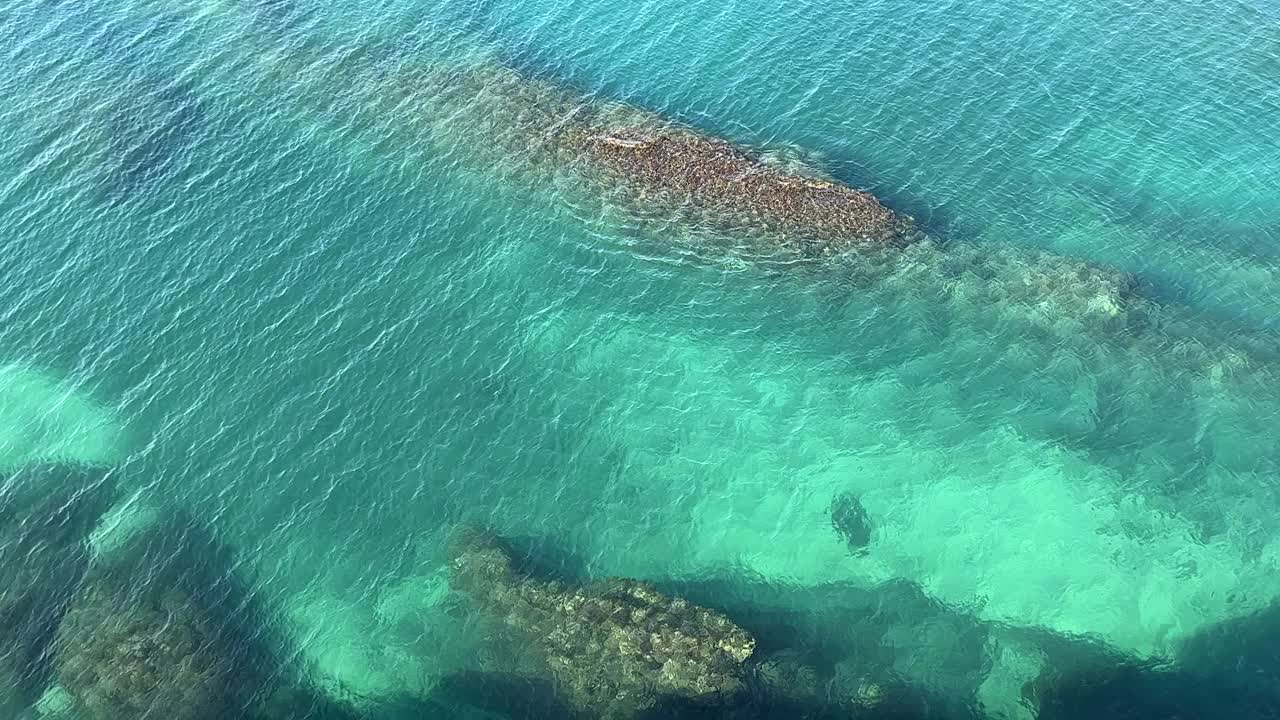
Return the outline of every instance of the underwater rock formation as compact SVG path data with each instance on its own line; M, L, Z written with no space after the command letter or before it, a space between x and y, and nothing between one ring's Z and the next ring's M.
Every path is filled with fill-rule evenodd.
M444 152L528 192L548 191L552 201L570 204L589 220L619 208L627 223L649 224L666 244L766 259L818 256L829 259L820 272L843 273L850 292L889 303L903 302L931 316L929 332L942 334L950 323L980 334L994 329L1038 348L1042 337L1046 355L1060 355L1056 340L1067 338L1087 364L1100 355L1168 356L1177 344L1177 361L1203 373L1234 369L1238 355L1275 355L1273 337L1251 339L1188 308L1160 302L1130 273L1083 259L1007 244L941 243L869 195L828 177L767 162L764 155L641 108L584 95L555 81L510 67L483 51L454 65L421 67L408 62L369 88L381 101L362 104L359 109L409 147L433 137ZM1088 410L1074 411L1070 420L1044 434L1082 436L1093 432ZM1109 356L1096 363L1113 367Z
M815 701L824 694L823 679L815 665L807 661L800 653L790 650L785 650L773 654L763 659L754 666L756 683L768 694L791 697L805 701Z
M133 720L161 713L169 720L216 720L242 716L265 687L274 665L260 613L234 575L229 555L205 530L179 515L135 537L111 562L92 568L80 593L72 603L59 629L55 646L57 678L89 720Z
M860 662L845 660L831 664L830 658L808 657L801 650L788 649L773 654L754 667L754 688L757 694L753 711L748 711L745 717L791 718L802 717L814 720L861 718L870 719L927 720L934 718L955 719L975 717L976 713L958 712L947 705L957 704L957 698L941 698L931 694L928 688L914 686L888 673L876 678L867 674Z
M833 499L831 510L832 526L845 540L852 553L864 553L872 537L872 525L866 509L855 495L848 493L841 493Z
M114 486L108 471L61 465L28 467L0 476L0 676L0 687L9 687L0 694L0 708L12 709L35 701L48 677L48 650L58 626L87 569L89 557L87 539L95 523L111 504Z
M590 100L548 81L519 72L494 60L426 79L414 77L397 81L411 85L405 92L422 93L426 101L469 111L457 114L457 121L468 125L440 129L451 137L472 139L501 171L543 169L562 180L582 185L582 195L610 199L639 217L681 215L688 225L733 232L765 233L774 250L788 250L810 256L905 245L920 239L910 218L895 213L871 195L829 178L768 162L763 154L636 107Z
M276 75L298 100L332 116L336 86L322 83L299 89L296 71L324 65L326 72L308 71L308 77L341 78L342 86L360 85L361 92L348 107L377 131L368 139L406 154L431 144L425 163L442 154L470 169L477 168L519 192L546 192L592 219L621 208L626 223L654 221L663 243L719 249L752 256L854 256L847 270L850 290L927 306L939 326L954 322L981 332L995 326L1034 342L1047 333L1046 355L1058 352L1052 341L1065 336L1085 348L1085 363L1102 354L1169 355L1173 345L1192 371L1220 373L1237 369L1235 345L1274 346L1273 336L1256 342L1232 337L1235 328L1221 328L1185 308L1160 303L1127 273L1079 259L1003 244L942 243L913 228L913 222L870 196L832 178L781 167L746 147L705 133L654 112L582 93L554 79L512 67L497 48L456 43L446 32L439 39L446 62L423 62L409 56L388 73L385 63L329 60L302 55ZM1089 408L1071 408L1067 422L1042 434L1075 440L1095 432Z
M1267 354L1275 338L1247 339L1183 307L1161 304L1131 274L1081 259L1004 244L941 243L915 228L912 219L891 210L872 196L829 177L767 162L765 155L642 108L585 95L557 81L511 67L489 49L454 50L457 61L432 65L405 60L393 74L376 72L367 87L371 100L352 107L380 129L379 139L411 148L433 138L435 149L527 191L546 191L592 218L619 208L628 222L650 223L663 242L757 257L852 257L852 262L830 264L849 276L845 282L856 293L927 307L939 332L952 322L982 332L992 329L1033 342L1045 336L1046 355L1059 353L1054 341L1067 337L1087 364L1100 355L1167 356L1176 344L1179 361L1202 373L1234 372L1242 355ZM1057 439L1093 434L1089 409L1072 408L1069 419L1043 433ZM314 102L321 106L332 93L318 92ZM360 72L348 66L334 73Z
M723 615L661 593L646 583L625 579L612 579L584 587L571 587L526 576L517 570L511 553L496 536L479 528L463 527L451 541L452 584L469 594L481 608L502 621L545 669L568 708L606 718L634 718L665 700L675 699L706 705L729 704L746 691L745 664L754 651L755 640Z
M585 96L551 80L511 68L495 58L484 55L444 68L403 69L382 81L383 106L369 105L373 112L421 114L422 120L395 125L408 142L420 142L424 134L437 137L453 153L464 147L467 158L500 176L514 175L521 185L559 190L576 188L567 198L573 204L596 202L622 208L634 219L658 218L663 237L680 243L682 232L698 236L696 241L823 256L852 255L856 261L848 265L850 287L904 299L926 299L943 313L998 325L1016 322L1035 332L1069 337L1083 331L1131 344L1125 332L1141 334L1157 329L1181 331L1182 317L1172 323L1160 317L1168 309L1145 294L1132 274L1084 260L1032 249L959 243L945 246L916 229L910 218L894 212L872 196L827 177L767 162L762 154L641 108Z
M182 156L192 145L204 119L202 108L192 88L181 84L151 85L147 84L121 103L110 123L109 149L112 162L108 195L113 202L124 202L175 171L181 164Z
M513 175L517 186L549 188L575 205L619 207L638 222L654 221L665 240L705 247L726 245L750 253L853 258L830 266L848 274L849 288L892 302L927 303L939 323L958 322L984 330L989 326L1020 337L1067 338L1093 355L1093 347L1106 341L1122 354L1136 347L1157 355L1189 335L1207 348L1196 358L1206 370L1221 366L1233 354L1203 336L1233 344L1249 343L1182 308L1170 308L1149 297L1132 274L1084 260L1026 248L955 243L946 246L915 229L911 219L893 212L874 197L826 177L782 167L747 149L635 106L586 97L552 81L513 69L487 56L444 69L409 70L386 80L384 110L403 117L408 107L442 119L404 125L408 141L420 141L422 132L442 139L449 148L465 147L469 157L500 176ZM1093 431L1086 421L1069 423L1068 432L1080 435Z
M816 664L796 650L788 649L771 654L755 664L753 677L757 693L764 698L766 704L787 704L800 707L816 707L828 704L828 689L830 678L825 677Z
M592 164L604 170L615 181L638 193L647 202L679 207L688 203L713 213L728 226L749 226L769 231L808 254L829 254L865 244L898 244L910 240L910 222L894 214L871 195L832 181L792 174L763 163L760 158L724 140L668 123L664 125L619 127L575 128L565 133L563 142Z

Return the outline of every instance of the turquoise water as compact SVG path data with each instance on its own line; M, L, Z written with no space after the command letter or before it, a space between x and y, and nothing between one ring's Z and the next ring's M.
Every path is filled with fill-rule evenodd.
M1146 661L1203 679L1227 666L1271 679L1278 669L1250 647L1275 637L1268 610L1280 592L1280 84L1280 12L1265 3L896 3L522 2L14 1L0 8L0 273L0 465L12 469L55 460L115 466L120 499L94 538L98 551L178 506L233 546L239 571L277 615L314 683L370 708L431 699L442 677L488 662L448 583L443 541L460 522L487 523L569 575L639 577L722 610L762 637L760 653L797 643L869 676L897 678L939 695L934 716L1035 717L1026 686ZM677 223L644 221L522 156L557 92L643 107L873 192L947 247L947 260L912 251L871 273L856 258L805 263L699 242ZM1040 717L1098 716L1109 692L1141 699L1163 675L1040 704ZM855 494L873 526L865 552L853 552L831 521L838 495ZM32 713L61 717L54 687ZM1274 717L1265 701L1238 716ZM521 96L500 69L520 72Z

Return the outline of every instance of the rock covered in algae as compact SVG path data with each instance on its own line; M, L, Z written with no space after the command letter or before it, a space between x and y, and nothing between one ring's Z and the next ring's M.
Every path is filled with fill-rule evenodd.
M828 254L864 245L905 244L911 237L910 222L888 209L870 194L829 180L793 174L730 142L669 123L647 127L636 126L576 128L565 133L566 144L579 152L588 164L607 171L612 180L640 192L648 204L690 205L708 212L729 226L752 227L778 234L779 239L810 254Z
M98 519L110 505L114 486L109 471L65 465L47 465L18 469L0 477L0 629L0 687L6 687L0 707L29 704L37 697L48 675L48 646L88 567L87 538Z
M869 193L768 160L763 154L636 107L591 99L549 80L517 71L496 60L481 60L452 70L426 84L438 92L432 100L454 110L442 135L467 139L467 146L493 154L495 169L505 173L514 168L548 170L536 183L556 185L564 178L582 187L584 195L610 198L638 217L682 212L693 225L765 234L770 244L811 255L828 255L851 249L907 244L917 238L909 218L894 213Z
M745 691L745 664L754 651L755 639L720 613L663 594L647 583L626 579L612 579L580 588L530 577L517 570L510 552L497 536L470 526L457 531L450 547L453 585L468 593L482 609L503 621L542 664L569 708L608 718L633 718L665 699L711 705L731 703Z
M828 680L823 678L818 668L800 653L792 650L785 650L773 654L759 661L754 668L754 677L757 688L768 698L780 698L798 705L809 706L817 705L825 701Z
M264 686L271 660L263 642L261 619L236 579L227 553L200 526L176 516L138 535L108 563L92 568L82 589L69 608L56 638L57 677L88 720L129 720L158 717L168 720L216 720L241 716Z
M387 94L396 109L404 107L408 96L450 111L431 114L430 131L474 153L496 173L518 175L525 185L553 187L558 198L567 186L574 205L593 198L622 209L633 218L657 217L663 238L672 242L721 243L767 255L776 250L821 256L856 255L849 280L860 291L882 292L886 300L905 299L934 313L1002 327L1010 323L1067 337L1093 332L1128 343L1135 331L1146 331L1160 308L1140 291L1135 278L1111 268L1047 252L983 243L940 244L914 228L910 218L895 213L870 194L804 170L774 162L747 147L708 134L637 107L589 98L553 81L515 70L492 58L483 57L446 70L407 75L391 84L398 91Z

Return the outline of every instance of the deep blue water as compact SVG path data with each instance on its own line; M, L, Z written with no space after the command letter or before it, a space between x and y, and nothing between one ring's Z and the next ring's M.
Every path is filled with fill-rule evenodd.
M637 577L725 612L759 637L758 655L799 649L877 681L918 687L940 717L1275 717L1274 608L1280 576L1280 11L1265 2L1130 2L763 3L456 0L316 3L311 0L11 0L0 20L0 465L7 473L54 461L112 467L117 501L92 541L99 559L135 530L179 511L219 537L311 683L368 713L473 713L502 706L495 688L442 696L449 677L497 668L447 576L444 541L461 522L485 523L574 579ZM576 184L569 169L529 163L540 117L566 96L640 107L872 192L918 224L935 250L908 251L871 274L854 258L802 263L702 243L680 222L640 222L628 208ZM0 712L101 719L62 709L56 671ZM856 496L870 525L870 541L856 553L831 521L834 498Z

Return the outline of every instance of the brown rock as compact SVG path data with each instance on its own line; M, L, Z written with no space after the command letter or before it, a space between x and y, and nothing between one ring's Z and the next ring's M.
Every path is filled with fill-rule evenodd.
M730 703L745 691L745 664L756 646L753 638L722 614L666 595L644 582L618 578L579 588L529 577L515 571L510 553L496 536L474 528L463 528L454 537L451 556L454 585L470 594L486 612L500 619L540 662L569 708L607 718L632 718L667 698L710 705Z
M726 225L753 228L775 233L781 241L809 254L828 254L867 245L876 246L906 244L912 238L910 221L894 214L870 194L824 180L795 175L766 164L752 154L732 143L671 124L658 128L598 128L565 132L565 142L582 154L588 165L604 170L612 181L642 192L647 202L675 206L693 205Z
M263 644L261 619L231 571L232 564L224 552L203 530L187 521L175 519L140 534L110 564L94 568L64 618L56 640L58 680L89 720L134 720L161 716L169 720L220 720L241 715L264 686L270 658Z

